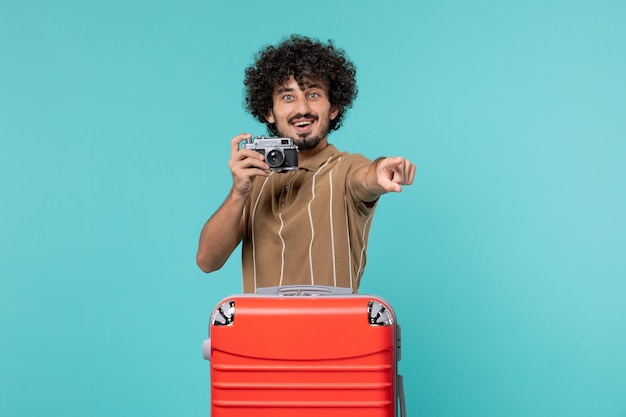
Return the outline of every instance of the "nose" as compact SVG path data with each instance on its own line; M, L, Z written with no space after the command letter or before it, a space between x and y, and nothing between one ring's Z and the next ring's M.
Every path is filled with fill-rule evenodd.
M297 101L297 105L296 112L300 114L305 115L310 113L310 104L306 96L302 95Z

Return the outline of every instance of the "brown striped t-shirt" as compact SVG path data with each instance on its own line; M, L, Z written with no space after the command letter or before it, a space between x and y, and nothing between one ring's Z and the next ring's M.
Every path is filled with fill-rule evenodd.
M365 267L368 236L375 207L369 208L355 197L348 180L353 173L371 161L359 154L350 154L338 151L332 144L306 161L296 170L284 172L272 172L269 177L255 177L250 197L244 211L244 225L242 255L243 291L249 293L263 287L293 285L322 285L352 288L356 293Z

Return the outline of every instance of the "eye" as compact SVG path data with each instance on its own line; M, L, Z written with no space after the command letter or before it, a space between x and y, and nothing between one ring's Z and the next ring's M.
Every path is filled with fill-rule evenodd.
M313 92L309 93L309 98L314 99L319 99L321 96L321 94L317 92Z
M294 97L292 97L294 96L290 94L286 94L282 96L282 100L287 102L292 101Z

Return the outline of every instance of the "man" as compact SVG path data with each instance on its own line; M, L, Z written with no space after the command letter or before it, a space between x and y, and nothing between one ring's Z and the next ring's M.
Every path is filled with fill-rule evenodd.
M341 152L327 141L329 133L339 128L342 118L357 94L354 65L346 58L344 51L312 39L294 35L277 46L269 46L260 52L254 65L247 69L245 80L247 109L260 121L266 124L270 134L292 139L298 148L298 169L285 172L272 171L261 153L240 145L252 135L241 134L232 138L229 164L234 184L225 201L202 228L196 262L204 272L220 269L242 240L243 292L254 292L260 287L301 284L326 285L351 288L356 293L364 270L368 236L376 203L382 194L402 191L402 185L412 185L415 173L415 165L402 157L380 158L373 162L360 155Z

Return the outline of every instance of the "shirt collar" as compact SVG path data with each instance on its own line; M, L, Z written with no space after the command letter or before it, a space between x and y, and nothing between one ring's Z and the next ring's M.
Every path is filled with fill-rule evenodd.
M301 165L298 166L298 168L310 171L314 171L324 164L330 158L335 154L339 153L338 149L331 144L328 144L325 148L308 159Z

